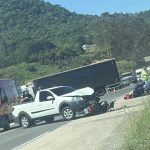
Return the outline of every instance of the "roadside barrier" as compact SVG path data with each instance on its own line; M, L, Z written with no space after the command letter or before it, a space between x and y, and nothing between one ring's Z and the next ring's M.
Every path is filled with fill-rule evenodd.
M118 90L124 87L120 84L122 83L120 82L106 86L106 89L107 93L111 92L113 92L111 91L116 92L116 90Z

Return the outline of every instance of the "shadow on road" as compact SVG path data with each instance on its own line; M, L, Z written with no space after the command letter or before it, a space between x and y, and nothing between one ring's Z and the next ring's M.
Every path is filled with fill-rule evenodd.
M72 120L69 120L71 121L67 121L62 118L58 119L57 120L57 116L55 121L54 119L54 121L50 123L46 123L45 121L38 121L32 124L33 125L29 128L32 128L45 125L49 124L53 124L52 125L56 123L66 122L67 123L71 122ZM0 132L1 133L10 131L14 129L21 128L18 124L16 124L7 131L4 131L1 127ZM75 120L79 119L84 117L82 116L77 116L77 117L73 119L74 121Z
M62 119L64 118L54 120L54 121L50 123L46 123L45 121L40 122L36 122L29 128L38 127L36 126L41 126L49 124L53 124L52 125L54 124L63 122L68 123L74 120L76 120L84 117L82 116L78 116L76 117L72 120L69 120L69 121Z
M7 132L20 127L18 126L20 125L16 125L16 126L10 128L9 130L5 131L2 129L1 128L0 133Z

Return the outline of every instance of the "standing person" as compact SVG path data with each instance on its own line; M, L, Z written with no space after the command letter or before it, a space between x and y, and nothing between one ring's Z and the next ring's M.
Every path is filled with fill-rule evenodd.
M29 102L33 101L33 98L31 94L30 95L28 90L25 90L22 97L21 102Z
M144 80L145 84L148 80L149 78L148 69L147 71L146 67L144 67L141 73L141 78L143 82Z

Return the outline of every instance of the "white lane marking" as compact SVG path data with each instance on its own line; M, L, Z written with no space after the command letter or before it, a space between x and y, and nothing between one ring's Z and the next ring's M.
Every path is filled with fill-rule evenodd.
M31 140L27 142L25 142L25 143L18 146L11 150L19 150L19 148L21 148L26 145L34 141L47 134L51 132L51 131L47 132L46 132L35 138L34 138Z

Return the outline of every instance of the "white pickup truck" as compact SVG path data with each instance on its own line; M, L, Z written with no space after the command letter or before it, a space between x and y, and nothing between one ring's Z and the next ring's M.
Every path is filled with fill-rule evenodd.
M67 86L59 86L57 87L51 88L38 91L35 97L34 101L17 105L14 106L13 115L15 119L15 121L19 122L20 126L22 126L24 128L28 128L34 121L39 120L44 120L49 123L50 121L51 123L54 119L54 116L62 114L63 118L66 120L70 120L74 118L77 112L81 112L85 108L84 103L82 96L86 95L90 95L94 92L93 89L86 87L88 88L78 89L80 90L75 90L71 87Z

